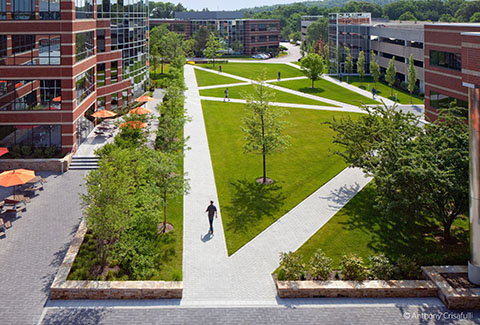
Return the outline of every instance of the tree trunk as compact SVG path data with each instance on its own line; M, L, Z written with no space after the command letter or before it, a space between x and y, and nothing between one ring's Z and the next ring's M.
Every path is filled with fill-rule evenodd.
M312 89L314 89L314 79L312 79Z
M393 96L393 86L391 86L391 92L390 96Z
M161 73L163 76L164 70L164 60L162 57L161 68Z
M451 241L452 237L451 236L451 227L455 218L451 218L447 221L444 221L442 222L444 230L444 240L447 242Z
M410 104L412 104L412 91L410 91Z
M266 184L266 152L265 143L264 141L265 137L264 120L262 115L261 119L262 127L262 147L263 165L263 184Z
M163 211L164 217L163 228L162 232L165 233L166 229L166 224L167 220L166 215L167 204L167 200L166 193L164 193L163 198Z
M347 74L347 83L349 83L349 76Z

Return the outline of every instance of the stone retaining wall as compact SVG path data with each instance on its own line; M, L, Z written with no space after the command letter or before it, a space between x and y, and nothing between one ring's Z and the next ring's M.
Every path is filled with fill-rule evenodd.
M183 282L179 281L174 281L170 282L166 281L77 281L67 280L68 275L85 236L87 229L85 220L83 220L80 225L75 236L57 273L50 290L50 299L148 299L178 299L182 298L183 286Z
M279 297L284 298L305 298L328 297L374 298L423 297L437 297L437 288L433 282L422 280L392 280L388 281L372 280L360 282L356 281L344 281L336 280L334 281L275 281Z
M0 159L0 170L10 170L20 168L28 169L38 171L43 171L64 172L68 170L72 159L73 154L71 153L60 159L56 158L48 159ZM63 164L63 170L61 169Z

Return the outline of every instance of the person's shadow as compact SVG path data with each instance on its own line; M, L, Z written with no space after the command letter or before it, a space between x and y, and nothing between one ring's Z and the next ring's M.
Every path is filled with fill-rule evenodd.
M201 241L205 243L213 238L213 234L210 234L210 230L208 230L206 234L202 236L201 234Z

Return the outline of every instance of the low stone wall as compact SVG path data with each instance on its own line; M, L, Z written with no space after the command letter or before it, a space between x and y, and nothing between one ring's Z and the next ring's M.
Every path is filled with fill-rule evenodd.
M50 299L148 299L178 299L182 298L183 288L183 282L179 281L174 281L170 282L166 281L77 281L67 280L68 275L85 236L87 229L85 220L83 220L80 225L52 284L50 291Z
M71 153L60 159L56 158L48 159L0 159L0 170L8 170L20 168L28 169L38 171L43 171L64 172L68 170L72 159L73 154ZM61 168L63 164L63 169Z
M422 267L422 271L426 277L433 281L438 288L438 295L440 298L449 309L480 309L480 288L462 288L464 287L456 288L452 287L448 281L441 274L456 273L463 273L467 277L468 269L467 265L455 265L453 266L434 266Z
M275 281L279 297L284 298L305 298L328 297L374 298L423 297L437 297L437 288L431 281L419 280L392 280L388 281L374 280L370 280L361 282L357 281L345 281L336 280L332 281Z

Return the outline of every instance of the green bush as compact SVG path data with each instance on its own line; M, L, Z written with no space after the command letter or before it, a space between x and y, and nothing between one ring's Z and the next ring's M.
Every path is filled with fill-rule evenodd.
M397 268L399 273L399 277L402 279L420 279L421 277L421 271L420 267L414 258L408 257L404 255L401 255L397 260Z
M342 273L342 278L345 280L353 280L362 281L366 279L368 275L367 269L364 267L363 259L355 254L351 254L349 255L344 255L340 264L340 266Z
M374 279L383 280L391 280L393 277L395 272L395 268L389 259L382 253L382 254L371 256L369 257L370 265L370 274Z
M42 158L44 153L42 148L35 148L33 153L33 157L36 158Z
M12 158L21 158L22 155L20 146L18 145L14 145L9 151L10 154Z
M21 147L21 152L23 157L29 157L32 153L32 148L29 146L24 145L24 146Z
M45 149L45 157L48 158L53 158L55 156L57 149L55 145L51 145L53 146L50 146L46 148Z
M287 253L280 253L279 279L280 280L301 280L303 276L304 272L304 266L302 262L302 256L296 255L292 252Z
M324 252L320 249L318 249L314 254L310 260L309 267L310 276L316 280L328 280L331 270L332 259L326 256Z

